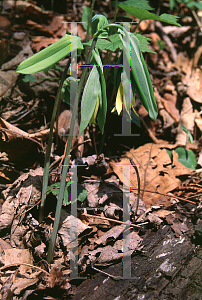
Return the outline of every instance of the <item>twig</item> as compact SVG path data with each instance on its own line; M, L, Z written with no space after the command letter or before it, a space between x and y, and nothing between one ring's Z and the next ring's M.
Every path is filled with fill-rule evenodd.
M202 25L195 11L193 10L192 9L192 13L194 17L201 32L202 32Z
M140 178L137 166L136 165L132 159L126 156L125 157L129 159L131 164L135 170L136 171L138 186L138 194L137 198L136 203L135 213L133 214L137 215L138 208L139 204L140 194Z
M110 221L121 224L125 225L129 225L131 227L138 227L138 228L142 226L140 225L144 225L148 223L143 223L139 225L131 224L130 222L130 224L126 222L124 222L117 220L105 217L98 216L94 215L86 214L85 212L84 216L95 218L97 218L105 220Z
M62 160L62 161L59 166L61 165L64 159L66 152L66 147L67 143L66 142L64 153L60 158L56 160L50 165L49 169L50 169L56 164ZM91 139L86 139L88 140L83 141L80 143L79 143L72 148L70 153L72 153L72 151L73 151L78 147L83 144L89 142L91 142Z
M12 87L13 84L17 81L18 77L12 81L8 86L0 95L1 98L6 92L7 92L10 87Z
M23 212L20 211L14 218L15 220L21 213L21 215L26 213L31 210L41 202L41 198L38 202L33 205L28 209Z
M141 120L150 137L153 141L155 144L160 144L159 140L155 137L151 130L150 130L142 117L141 116Z
M98 269L91 265L91 268L98 272L99 272L105 275L110 277L111 278L115 280L119 280L124 279L123 277L119 276L114 276L99 269Z
M156 191L146 190L144 190L144 192L153 193L154 193L165 196L172 198L170 197L174 197L182 201L184 201L194 204L195 204L197 203L192 201L179 197L174 195L170 195ZM132 190L137 190L137 188L131 187ZM142 189L140 189L141 190L142 192Z
M177 52L173 45L172 41L170 39L166 33L164 32L163 27L159 21L156 21L155 24L156 28L160 33L163 39L169 48L171 55L173 61L176 62L177 60Z
M14 263L16 264L12 264L6 265L2 267L0 267L0 272L5 269L12 268L10 267L14 267L17 266L15 267L22 265L30 267L36 269L45 273L46 273L46 275L50 276L50 274L48 272L41 268L30 264L24 263Z
M43 149L43 147L40 142L39 142L31 137L30 138L28 133L28 135L24 135L18 132L8 129L2 127L1 126L0 131L8 133L19 136L19 137L30 140L31 141L34 143L38 144L40 147L41 148Z

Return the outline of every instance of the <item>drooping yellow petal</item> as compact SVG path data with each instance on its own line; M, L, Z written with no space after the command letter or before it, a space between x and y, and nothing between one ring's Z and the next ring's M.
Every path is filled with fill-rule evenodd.
M96 117L98 112L99 106L99 97L98 95L97 100L94 112L89 123L89 126L93 125L91 124L96 124Z
M135 114L139 117L138 113L136 112L133 106L131 106L132 109Z
M131 105L132 107L135 103L135 94L131 103Z
M133 106L135 103L135 94L131 103L131 108L135 114L139 117L139 116L135 110Z
M123 104L125 108L126 106L126 102L125 95L123 91L123 87L121 82L117 93L115 106L111 111L112 114L116 109L119 116L123 108ZM131 104L131 108L135 114L139 117L139 116L133 107L133 106L135 103L135 96L134 96L132 101ZM128 110L127 112L131 120L130 112Z
M121 113L122 109L123 101L122 102L123 91L123 87L121 82L117 93L116 100L116 108L118 115Z

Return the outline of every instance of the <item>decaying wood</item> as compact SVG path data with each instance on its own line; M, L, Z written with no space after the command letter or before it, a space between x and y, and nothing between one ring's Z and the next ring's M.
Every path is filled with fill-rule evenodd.
M132 258L131 267L131 279L127 279L115 280L100 273L96 274L94 278L84 281L74 292L71 299L76 300L94 300L101 299L110 300L141 299L148 300L156 299L160 300L171 299L202 299L201 293L202 255L202 250L197 250L191 239L187 234L176 238L170 227L167 225L155 232L144 238L143 245L143 249ZM115 276L122 276L122 263L111 266L103 271Z

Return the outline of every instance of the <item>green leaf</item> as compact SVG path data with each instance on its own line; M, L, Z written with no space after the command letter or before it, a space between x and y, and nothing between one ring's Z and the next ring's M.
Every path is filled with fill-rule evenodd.
M156 18L153 20L158 20L162 22L164 22L174 25L181 27L182 26L178 23L177 22L179 18L180 17L176 16L164 13L165 14L162 14L158 17L159 16L154 15L157 17L159 18Z
M169 4L171 11L173 9L175 4L175 0L169 0Z
M86 198L88 193L87 191L81 184L77 183L77 198L72 201L73 203L77 201L83 202ZM71 183L73 182L69 181L68 181L65 187L63 203L65 206L70 204L71 202ZM60 186L60 182L56 182L58 183L52 184L52 185L47 187L47 194L51 193L56 196L57 200L58 198Z
M98 95L101 88L99 78L99 74L96 66L94 65L91 71L85 86L82 97L81 104L81 118L79 136L83 132L88 125L89 121L90 121L95 109L96 104Z
M100 105L97 117L98 122L100 129L103 135L105 122L106 121L107 105L107 99L106 88L106 84L103 72L103 67L101 58L99 53L97 49L96 48L93 52L93 55L96 62L100 67L99 66L98 70L100 77L101 89L99 92Z
M188 136L190 143L193 143L193 138L191 134L188 130L183 124L182 127L182 128L184 132L188 134Z
M126 2L122 3L119 6L128 13L139 19L140 21L149 19L156 20L168 23L174 25L181 26L181 25L177 23L177 21L179 17L167 14L163 14L159 16L155 15L154 13L150 13L148 10L140 8L134 5L130 5L123 4Z
M154 10L149 4L147 0L130 0L122 2L124 4L131 7L136 7L141 9L150 10Z
M111 42L112 43L108 46L107 47L108 50L114 51L119 48L121 51L123 47L122 41L120 37L120 34L116 33L118 34L114 34L110 36L109 37L109 38Z
M131 121L139 127L141 127L141 123L139 122L141 121L140 117L137 116L133 111L132 109L131 112Z
M193 8L194 7L198 9L202 9L202 1L197 2L195 1L191 1L187 3L187 7L189 8Z
M170 158L171 160L172 158L172 150L168 149L166 149L166 151L168 154Z
M149 48L148 44L149 46L151 39L147 37L146 37L140 33L131 33L131 36L134 35L138 38L141 52L146 52L155 53L157 53L153 51Z
M73 182L69 181L66 186L65 189L64 194L64 198L63 203L65 206L70 204L71 202L72 201L72 203L76 202L77 200L81 202L83 202L86 198L88 193L87 191L81 184L77 183L77 198L72 200L71 197L71 183Z
M51 191L52 194L57 195L58 195L60 186L60 185L59 181L58 183L55 183L50 186L47 187L47 196Z
M100 38L104 37L103 38L108 36L108 28L104 30L103 31L103 26L107 25L108 24L108 20L107 19L104 15L98 14L96 14L92 19L91 24L92 34L95 35L96 33L100 35L99 36Z
M25 74L35 73L43 70L51 66L62 59L66 56L70 54L71 51L78 49L80 50L83 49L83 45L82 45L80 37L68 35L67 34L58 41L39 52L22 62L18 67L16 71L20 73Z
M121 79L122 69L124 68L120 67L115 67L114 70L114 83L115 97L115 99L120 85ZM122 64L123 64L123 51L122 51L120 56L117 61L117 65Z
M122 71L121 79L123 87L123 94L124 92L123 99L123 104L128 114L130 115L130 112L129 112L131 105L130 84L130 77L129 79L126 72L123 67L123 73ZM126 70L128 68L130 71L130 66L128 66L130 65L126 66Z
M38 79L37 79L35 75L29 74L28 75L24 75L26 76L22 79L24 82L37 82Z
M96 44L96 48L101 50L102 51L105 49L109 49L111 46L112 48L111 43L111 42L105 39L102 39L98 38ZM93 39L92 39L87 42L89 43L83 43L84 46L91 46Z
M138 39L133 35L130 36L131 46L131 68L132 76L133 76L136 87L135 88L139 98L141 102L144 106L148 112L150 117L155 121L158 114L158 110L154 95L153 89L149 73L144 60L142 53L141 53Z
M89 7L85 5L83 10L82 17L82 24L85 30L87 30L88 22L88 17L90 12L90 8Z
M185 148L181 147L177 147L175 150L176 153L178 153L178 161L188 168L195 169L197 165L197 163L195 155L192 150L186 150Z
M80 80L81 79L76 79L73 77L69 76L64 82L61 90L62 101L70 105L70 85L71 81L73 81L75 85L76 86L77 86Z

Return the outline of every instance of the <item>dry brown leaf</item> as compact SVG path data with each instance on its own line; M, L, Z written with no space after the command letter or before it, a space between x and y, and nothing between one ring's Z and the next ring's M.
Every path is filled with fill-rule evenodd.
M27 249L19 249L14 248L10 249L6 249L4 250L5 254L5 266L12 264L18 264L23 263L31 265L33 265L33 258L31 252ZM30 267L25 265L21 265L20 268L20 273L23 274L27 272L30 268Z
M170 116L174 119L175 123L178 123L180 115L179 116L179 111L176 107L177 100L177 96L175 93L174 95L169 93L164 93L163 98L162 96L162 100L165 100L165 102L163 102L163 104L166 110Z
M202 133L202 122L201 111L199 114L197 110L195 110L194 113L196 114L195 121L196 124Z
M193 59L190 59L182 54L184 53L179 53L178 56L178 60L172 65L175 67L181 72L182 76L182 81L187 87L187 95L193 100L197 102L202 103L202 92L201 94L202 88L202 70L199 68L194 68L193 70Z
M70 110L63 110L60 114L58 120L58 133L61 139L65 142L67 142L68 138L68 136L70 128L70 124L72 113ZM74 144L78 141L77 140L78 133L75 133L73 137L72 145L76 145ZM76 123L75 127L79 130L78 122L76 119Z
M7 228L12 224L12 228L17 227L20 231L19 221L17 217L14 221L15 214L23 216L22 214L24 210L26 210L27 206L33 205L39 201L40 201L41 197L42 180L43 174L43 168L37 168L36 170L32 170L28 173L23 174L11 185L7 189L2 192L4 199L6 199L2 206L2 211L0 217L0 230Z
M79 219L71 215L70 216L63 210L62 209L61 216L61 221L60 219L61 224L60 229L59 227L58 233L62 240L63 245L69 249L66 250L69 250L70 242L73 240L77 239L78 236L76 235L79 235L85 232L91 232L92 228L90 226L86 225ZM70 238L70 230L74 223L75 227L76 225L77 231L75 232L71 232L71 234L75 233L75 237L71 236L72 240Z
M58 38L52 38L54 37L47 38L41 37L40 40L37 36L37 39L33 39L31 44L31 48L37 52L38 52L43 49L54 43L60 39Z
M117 239L123 231L126 226L127 225L123 225L119 226L115 226L109 230L104 234L99 239L95 240L95 243L99 245L101 244L105 245L107 242L107 241L111 240L109 241L113 240L113 241Z
M165 144L165 149L163 145L151 144L146 144L136 149L132 149L126 153L126 156L133 159L133 160L137 165L140 176L140 186L142 190L156 191L165 194L173 190L182 183L177 176L190 174L193 170L187 168L177 161L178 155L174 150L173 153L173 164L172 164L169 156L165 150L170 146ZM120 162L111 161L110 165L115 173L118 175L119 179L123 182L123 165L130 165L130 161L126 158L121 158ZM145 191L143 195L143 199L144 204L148 207L161 203L162 196L154 193L147 192ZM130 176L131 188L137 189L137 178L133 168L131 166L130 171ZM173 148L173 145L170 147Z

